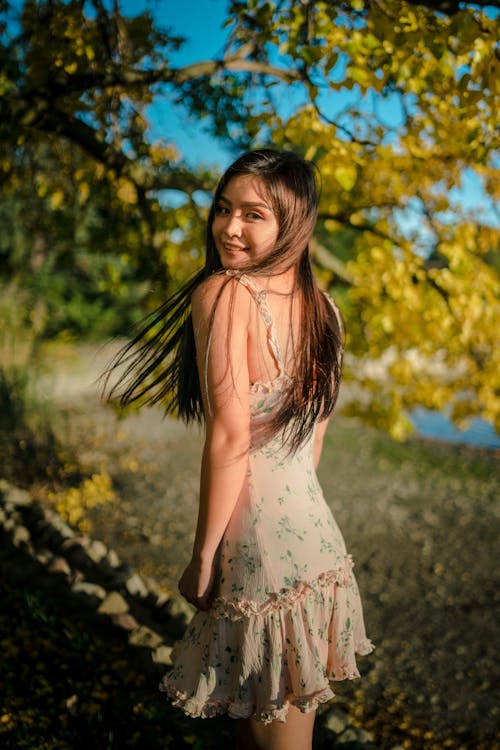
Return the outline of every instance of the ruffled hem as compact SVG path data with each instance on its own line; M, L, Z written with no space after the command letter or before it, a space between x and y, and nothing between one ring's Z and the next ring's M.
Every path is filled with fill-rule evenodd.
M313 711L318 705L335 696L329 682L360 677L354 654L368 655L374 647L365 634L361 604L355 579L351 572L352 559L346 555L345 565L322 574L312 582L298 581L293 588L284 589L261 603L245 600L216 600L209 611L195 614L182 640L177 643L172 653L173 667L160 684L160 690L168 695L173 704L190 716L205 718L226 712L232 719L252 716L266 724L274 720L284 721L290 705L295 705L304 713Z
M164 678L159 687L161 692L165 692L171 701L173 706L180 708L184 713L192 718L212 718L221 714L226 714L233 719L242 719L252 717L266 725L276 720L285 722L290 706L294 706L304 713L309 713L317 709L319 705L332 699L335 695L331 688L327 687L309 696L288 696L282 705L260 709L256 709L254 704L219 700L200 703L178 690L168 685L168 678Z
M350 583L353 564L351 555L346 555L344 559L344 565L339 565L337 569L331 570L321 574L313 582L297 581L293 587L284 588L279 593L271 593L266 601L260 602L246 599L232 600L217 596L212 603L211 612L215 618L229 618L234 621L253 616L264 616L276 610L289 610L308 594L323 591L334 584L346 586Z

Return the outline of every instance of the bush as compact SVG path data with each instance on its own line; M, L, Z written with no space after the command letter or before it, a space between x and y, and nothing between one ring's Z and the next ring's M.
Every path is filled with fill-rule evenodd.
M38 480L54 479L75 472L76 462L69 456L55 430L57 416L49 401L38 394L37 384L41 373L38 358L41 322L37 310L26 310L25 297L14 285L3 289L0 298L0 317L3 323L0 333L0 454L2 458L0 471L4 478L26 487Z
M0 452L2 456L1 472L6 479L27 486L38 480L55 479L74 470L74 463L63 448L52 425L53 417L49 404L38 399L35 394L28 369L22 366L0 367Z

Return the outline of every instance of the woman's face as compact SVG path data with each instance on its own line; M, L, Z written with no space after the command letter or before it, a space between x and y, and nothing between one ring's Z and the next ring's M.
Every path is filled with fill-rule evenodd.
M268 198L262 180L252 175L240 175L232 178L225 187L215 207L215 215L212 225L212 235L223 266L227 268L238 269L261 261L274 249L279 231L279 225Z

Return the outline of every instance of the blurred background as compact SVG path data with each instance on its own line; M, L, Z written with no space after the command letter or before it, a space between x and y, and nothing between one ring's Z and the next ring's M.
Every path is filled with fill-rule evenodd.
M100 399L100 375L138 322L203 265L205 224L211 193L220 174L242 150L265 146L294 150L317 164L322 176L321 210L311 250L318 278L342 308L348 332L345 374L339 406L329 430L320 476L356 560L371 638L379 645L360 684L339 689L344 717L323 741L415 748L492 748L498 719L494 689L495 595L493 553L498 526L498 451L500 447L500 291L499 132L500 67L498 3L443 1L354 0L350 2L174 0L48 0L41 2L0 0L0 473L5 489L16 485L82 535L101 540L170 596L190 552L202 435L153 409L124 413ZM143 729L135 740L110 707L118 701L120 679L106 671L94 700L67 707L68 696L89 692L83 676L70 685L55 678L41 656L64 615L50 596L37 599L26 581L8 587L10 558L4 545L2 624L13 633L12 611L22 612L19 643L8 636L3 688L8 686L0 726L7 747L75 747L81 732L98 747L140 747L147 730L149 747L215 747L205 729L194 732L172 718L167 731L161 705L148 715L139 692L127 706ZM25 652L43 622L47 627L36 651L40 673L33 693L51 704L45 720L26 704L25 682L34 665ZM61 670L76 654L60 651Z

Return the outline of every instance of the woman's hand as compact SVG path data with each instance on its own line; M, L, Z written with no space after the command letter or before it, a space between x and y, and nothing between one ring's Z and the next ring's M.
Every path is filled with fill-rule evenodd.
M205 562L198 561L193 558L186 568L179 581L178 588L182 596L190 603L199 609L205 611L209 609L211 603L214 578L214 567L213 562L209 564Z

